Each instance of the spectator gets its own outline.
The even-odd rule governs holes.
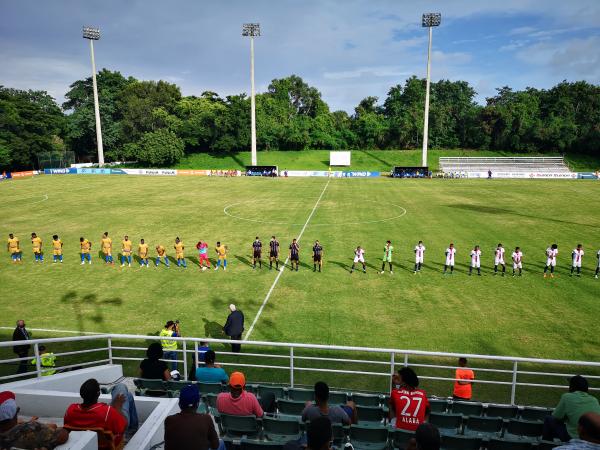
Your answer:
[[[589,412],[600,413],[600,406],[598,400],[594,397],[588,394],[588,381],[583,377],[578,375],[570,378],[569,388],[569,392],[562,395],[562,396],[552,415],[546,417],[544,423],[543,440],[553,440],[558,437],[563,443],[578,437],[577,429],[579,420],[582,415]]]
[[[198,360],[201,364],[205,362],[205,353],[210,350],[211,350],[210,345],[206,342],[200,342],[200,346],[198,348]]]
[[[439,431],[436,426],[429,423],[422,423],[416,428],[415,437],[410,439],[407,446],[407,450],[440,450],[441,443],[441,439]]]
[[[585,413],[580,418],[578,422],[578,431],[579,439],[571,439],[568,444],[562,446],[556,447],[556,449],[563,450],[600,450],[600,414],[594,413]]]
[[[211,416],[207,414],[199,414],[197,411],[200,401],[200,394],[197,386],[191,385],[187,385],[180,391],[179,400],[179,405],[181,412],[167,417],[165,420],[165,433],[164,431],[165,450],[203,450],[214,449],[225,450],[224,441],[220,441]]]
[[[171,379],[171,375],[166,363],[162,359],[164,356],[162,345],[156,342],[149,345],[146,354],[147,358],[140,363],[139,372],[141,378],[148,379],[161,379],[165,381]]]
[[[229,335],[232,340],[241,340],[244,329],[244,316],[242,312],[236,309],[236,305],[230,303],[229,308],[231,312],[228,316],[225,324],[223,330],[228,337]],[[232,344],[232,352],[241,352],[241,344]]]
[[[227,383],[229,379],[224,369],[217,365],[215,365],[215,360],[216,356],[214,350],[209,350],[204,354],[205,360],[205,366],[199,366],[196,370],[196,379],[198,382],[211,383]]]
[[[48,376],[52,375],[56,373],[55,367],[56,363],[55,364],[56,359],[55,355],[51,352],[47,352],[45,345],[40,345],[39,347],[40,361],[40,365],[42,370],[42,376]],[[31,364],[35,366],[36,364],[36,359],[31,360]]]
[[[13,333],[12,340],[15,341],[26,341],[31,339],[30,335],[26,328],[24,320],[18,320],[16,323],[16,327]],[[31,345],[27,344],[21,345],[15,345],[13,348],[13,352],[16,353],[19,358],[27,358]],[[18,374],[27,372],[28,365],[27,360],[20,360],[17,372]]]
[[[161,343],[164,354],[164,358],[171,360],[171,371],[177,370],[177,349],[178,345],[176,340],[168,339],[174,337],[180,337],[179,322],[168,321],[159,335],[161,339]]]
[[[467,358],[461,357],[458,361],[458,367],[455,372],[455,380],[453,394],[453,400],[462,400],[469,401],[472,397],[472,382],[475,378],[473,370],[467,368]]]
[[[491,169],[488,169],[488,179],[492,179],[492,173]]]
[[[80,395],[84,402],[80,404],[74,403],[68,407],[64,417],[64,423],[67,428],[87,429],[100,428],[108,432],[112,433],[114,445],[119,446],[123,439],[125,432],[128,428],[134,430],[138,428],[138,417],[133,397],[124,384],[116,384],[111,392],[112,398],[111,406],[98,401],[100,394],[100,385],[96,379],[87,379],[80,388]]]
[[[353,402],[349,402],[344,407],[336,406],[328,406],[329,394],[329,387],[325,382],[319,381],[314,386],[315,404],[308,404],[302,412],[302,418],[303,422],[312,421],[319,417],[323,416],[328,417],[332,424],[350,425],[352,423],[357,423],[356,409]]]
[[[244,416],[245,415],[254,415],[257,417],[262,417],[265,411],[271,413],[275,411],[275,397],[273,393],[267,393],[262,396],[259,403],[254,394],[250,393],[245,390],[245,377],[243,373],[239,372],[233,372],[229,380],[229,388],[230,392],[218,394],[216,405],[219,413]]]
[[[419,425],[427,420],[430,408],[426,393],[423,389],[418,389],[419,380],[415,372],[408,367],[404,367],[398,371],[398,375],[392,377],[393,384],[389,404],[390,419],[396,417],[395,423],[395,427],[401,429],[411,431],[415,431]]]
[[[15,393],[8,391],[0,392],[0,448],[5,449],[11,448],[32,449],[43,448],[51,450],[67,441],[69,436],[67,431],[63,428],[58,428],[53,424],[43,424],[35,420],[31,420],[27,422],[19,423],[18,418],[19,409],[16,403]]]

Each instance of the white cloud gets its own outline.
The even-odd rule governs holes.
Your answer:
[[[323,78],[331,80],[336,80],[351,79],[367,77],[389,78],[390,77],[403,77],[411,74],[410,72],[403,70],[398,66],[378,66],[374,67],[361,67],[351,70],[344,71],[324,72],[323,74]]]

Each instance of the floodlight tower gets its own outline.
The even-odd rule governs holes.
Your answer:
[[[429,114],[430,86],[430,67],[432,40],[432,28],[440,25],[441,21],[441,13],[426,13],[422,15],[422,27],[427,27],[429,36],[428,47],[427,65],[426,86],[426,92],[424,116],[423,146],[422,149],[422,166],[427,167],[428,132]]]
[[[83,26],[83,38],[89,40],[90,44],[92,71],[93,90],[95,118],[96,128],[97,142],[98,162],[101,168],[104,164],[104,158],[102,136],[99,106],[98,94],[96,76],[96,72],[94,52],[93,41],[100,39],[100,32],[99,28],[95,27]]]
[[[256,134],[256,124],[255,101],[254,65],[254,37],[260,36],[260,23],[244,23],[242,30],[242,36],[250,36],[250,66],[251,88],[251,165],[257,165]]]

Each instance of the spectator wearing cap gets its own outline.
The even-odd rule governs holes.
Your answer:
[[[13,332],[12,341],[27,341],[31,339],[30,334],[26,328],[25,321],[23,320],[18,320],[16,323],[16,327]],[[13,348],[13,352],[20,358],[25,358],[28,356],[31,345],[26,343],[19,345],[15,345]],[[21,360],[17,369],[17,373],[23,373],[27,372],[28,368],[27,360]]]
[[[236,308],[234,304],[229,304],[230,313],[228,316],[225,324],[223,328],[224,333],[229,336],[231,340],[241,340],[244,329],[244,314]],[[232,352],[241,352],[241,344],[235,343],[236,344],[231,344],[232,348]]]
[[[265,393],[259,402],[255,396],[245,390],[245,377],[243,373],[239,372],[233,372],[229,379],[229,392],[226,392],[218,394],[216,404],[218,412],[224,414],[243,416],[249,415],[253,415],[257,417],[262,417],[265,411],[270,413],[275,411],[275,397],[273,393]]]
[[[579,439],[571,439],[568,444],[556,448],[560,450],[600,450],[600,414],[594,413],[585,413],[580,418],[578,424],[578,431]]]
[[[578,375],[571,378],[569,384],[569,392],[562,395],[561,398],[552,415],[546,417],[544,423],[543,440],[553,440],[557,438],[564,442],[578,438],[578,425],[580,417],[584,414],[589,412],[600,413],[600,405],[597,398],[587,393],[589,386],[587,380],[583,377]]]
[[[310,421],[311,423],[315,419],[322,416],[328,417],[333,424],[349,425],[352,423],[357,423],[356,409],[353,402],[348,402],[343,406],[329,406],[328,402],[329,398],[329,387],[325,382],[319,381],[314,385],[315,404],[310,404],[306,406],[302,413],[302,420],[305,422]]]
[[[393,386],[390,397],[389,406],[390,419],[395,418],[395,428],[411,431],[415,431],[421,423],[425,422],[429,416],[430,408],[426,393],[423,389],[418,389],[419,383],[418,375],[409,367],[403,367],[392,378],[392,382]]]
[[[187,385],[180,392],[179,401],[179,405],[181,412],[167,417],[165,420],[165,433],[164,431],[165,450],[203,450],[214,449],[225,450],[224,442],[220,441],[211,416],[207,414],[201,414],[197,412],[200,401],[200,394],[196,385]]]
[[[439,431],[435,425],[426,422],[419,425],[415,432],[415,437],[410,439],[407,446],[407,450],[440,450],[441,443],[441,439]]]
[[[14,448],[31,449],[38,448],[53,449],[57,446],[66,442],[69,436],[67,431],[63,428],[58,428],[53,424],[42,424],[33,419],[27,422],[19,423],[18,418],[19,409],[16,402],[16,398],[14,393],[9,391],[0,392],[0,448]]]
[[[83,429],[100,429],[112,433],[114,446],[119,446],[127,429],[135,430],[138,426],[138,418],[135,403],[132,395],[122,383],[115,385],[111,392],[112,400],[110,405],[98,401],[100,394],[100,385],[96,379],[89,379],[80,386],[80,395],[84,401],[80,404],[72,404],[68,407],[64,417],[64,424],[66,428]]]
[[[205,365],[198,367],[195,372],[197,381],[207,383],[228,383],[229,378],[224,369],[215,364],[216,355],[213,350],[209,350],[204,353]]]

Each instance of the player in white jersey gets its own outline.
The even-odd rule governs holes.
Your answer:
[[[498,266],[501,265],[502,267],[502,276],[505,276],[506,267],[504,258],[505,250],[500,242],[495,250],[494,267],[494,274],[495,276],[498,272]]]
[[[456,250],[453,243],[450,243],[449,247],[446,249],[445,253],[446,259],[444,267],[444,271],[443,274],[445,275],[447,272],[448,267],[450,267],[450,272],[451,276],[453,273],[455,262],[455,258]]]
[[[476,268],[478,276],[481,276],[481,252],[480,248],[477,244],[472,251],[470,253],[471,259],[471,263],[469,269],[469,277],[470,275],[471,277],[473,268]]]
[[[596,254],[598,262],[597,267],[595,273],[595,278],[597,279],[599,278],[600,268],[600,250],[598,250],[597,255]]]
[[[350,273],[352,274],[354,270],[356,262],[360,262],[361,263],[363,268],[363,272],[366,273],[366,268],[365,259],[364,257],[365,251],[359,246],[355,249],[354,254],[354,258]]]
[[[426,249],[422,241],[419,241],[417,245],[414,250],[415,254],[415,261],[414,274],[419,273],[420,273],[422,265],[424,261],[424,253]]]
[[[514,278],[517,268],[519,272],[519,276],[522,276],[522,262],[523,254],[520,249],[520,247],[516,247],[513,253],[512,254],[513,267],[513,271],[512,275]]]
[[[544,278],[546,278],[548,269],[550,269],[550,277],[554,279],[554,275],[553,275],[556,264],[557,256],[558,252],[558,248],[557,244],[553,244],[546,249],[546,255],[547,259],[546,261],[546,265],[544,269]]]
[[[571,269],[570,276],[573,276],[573,272],[576,270],[578,278],[581,274],[582,259],[584,252],[582,244],[578,244],[576,248],[572,252],[572,264]]]

